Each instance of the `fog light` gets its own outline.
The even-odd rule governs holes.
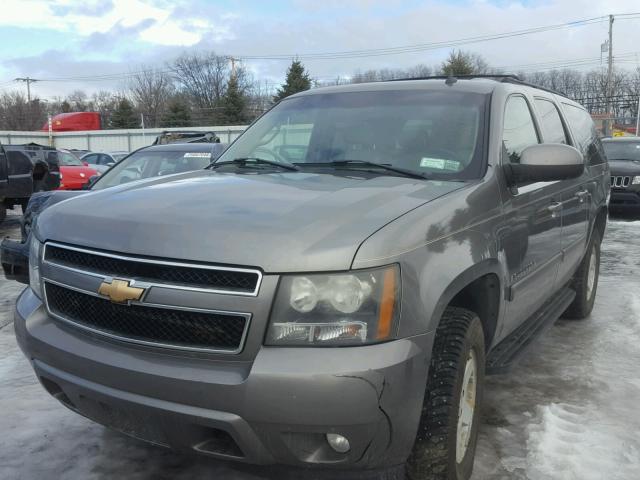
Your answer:
[[[339,453],[346,453],[350,450],[350,446],[349,442],[347,438],[341,435],[333,433],[327,433],[326,436],[328,442],[332,449]]]

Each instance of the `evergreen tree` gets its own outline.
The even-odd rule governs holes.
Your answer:
[[[139,119],[135,111],[131,102],[123,97],[118,100],[116,107],[111,116],[110,125],[111,129],[124,129],[139,128]]]
[[[162,122],[164,127],[185,127],[191,125],[191,117],[188,104],[182,99],[177,97],[170,100],[168,104],[167,111]]]
[[[247,120],[246,108],[247,100],[246,96],[239,87],[237,79],[235,75],[232,74],[228,82],[226,91],[219,103],[221,110],[222,121],[226,124],[238,125],[246,122]]]
[[[306,71],[302,63],[298,60],[294,60],[288,69],[285,83],[282,86],[274,97],[274,101],[277,102],[293,94],[307,90],[311,87],[311,79],[309,75]]]
[[[485,74],[490,70],[485,60],[480,56],[476,54],[460,50],[458,51],[454,50],[450,52],[448,59],[442,64],[441,70],[443,75],[462,75]]]

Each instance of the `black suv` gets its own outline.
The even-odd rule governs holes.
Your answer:
[[[619,212],[640,213],[640,137],[615,137],[604,139],[602,143],[610,165],[611,175],[611,195],[608,209],[612,212]]]

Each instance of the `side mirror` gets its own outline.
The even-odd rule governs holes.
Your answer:
[[[83,185],[82,189],[85,190],[90,190],[91,188],[99,178],[99,175],[94,175],[89,178],[89,180]]]
[[[563,144],[537,144],[525,148],[521,154],[519,163],[511,163],[505,166],[508,181],[513,185],[519,185],[527,183],[564,180],[579,177],[584,172],[584,158],[580,151],[573,147]]]
[[[86,167],[90,166],[89,165],[89,163],[85,161],[82,161],[83,165]]]
[[[25,284],[29,284],[29,264],[28,251],[29,253],[28,243],[22,243],[8,239],[4,239],[0,245],[0,261],[6,278],[10,280],[14,280]]]

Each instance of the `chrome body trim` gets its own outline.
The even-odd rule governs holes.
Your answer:
[[[207,270],[249,273],[257,274],[257,280],[255,288],[252,292],[246,292],[231,290],[223,290],[211,288],[204,288],[149,281],[143,278],[127,277],[129,279],[136,280],[150,287],[164,287],[179,290],[183,290],[239,296],[257,296],[261,285],[263,276],[261,271],[256,269],[229,267],[220,267],[202,264],[177,262],[157,260],[153,260],[123,255],[113,254],[61,244],[54,242],[45,242],[42,257],[44,263],[59,268],[99,278],[113,278],[113,275],[101,274],[97,272],[70,267],[53,261],[46,260],[46,248],[50,245],[58,248],[70,250],[88,254],[132,262]]]

